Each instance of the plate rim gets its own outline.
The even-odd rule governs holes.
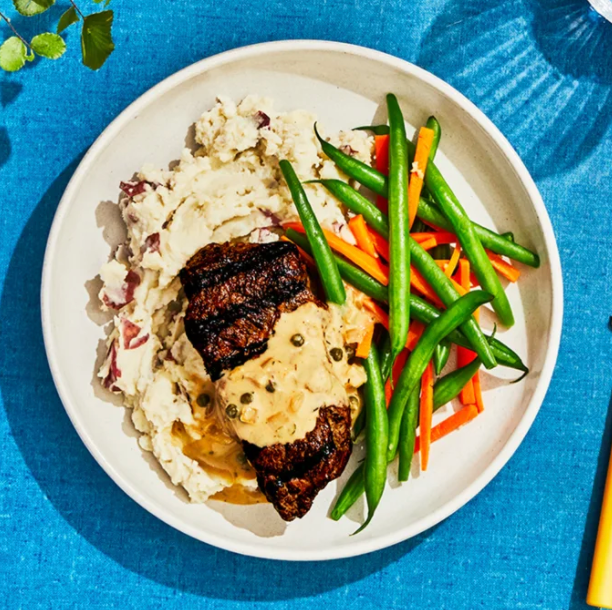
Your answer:
[[[442,79],[410,62],[380,51],[347,43],[316,40],[284,40],[254,44],[232,49],[198,61],[169,76],[140,96],[120,113],[95,140],[74,172],[56,210],[46,246],[43,264],[41,288],[41,317],[45,350],[53,380],[63,406],[77,433],[98,464],[122,490],[142,507],[168,525],[198,540],[222,549],[257,558],[296,561],[319,561],[354,557],[386,548],[409,539],[431,528],[455,513],[483,490],[509,461],[523,441],[540,409],[551,381],[558,355],[563,319],[563,283],[560,258],[552,224],[538,188],[517,152],[491,120],[466,97]],[[552,314],[549,340],[540,377],[521,420],[497,455],[475,481],[453,499],[413,524],[381,536],[326,550],[310,549],[284,549],[260,543],[238,542],[210,533],[205,533],[185,523],[170,511],[147,499],[118,471],[109,464],[87,432],[69,398],[58,363],[50,329],[52,325],[50,307],[51,271],[61,225],[73,195],[98,155],[117,134],[123,125],[150,103],[179,84],[199,74],[238,60],[274,52],[295,50],[340,52],[383,63],[420,79],[451,99],[486,131],[510,163],[524,187],[538,217],[549,258],[552,283]]]

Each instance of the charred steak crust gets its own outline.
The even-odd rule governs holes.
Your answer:
[[[283,519],[287,521],[302,517],[309,511],[316,496],[330,481],[341,475],[348,461],[352,450],[350,408],[345,406],[333,406],[320,409],[315,428],[302,439],[286,444],[276,444],[262,448],[243,441],[244,450],[247,458],[256,470],[259,487]]]
[[[280,241],[264,244],[239,243],[211,244],[198,251],[189,261],[179,275],[189,301],[185,319],[186,335],[200,355],[211,378],[217,381],[224,370],[231,369],[264,352],[277,320],[283,312],[293,311],[306,302],[313,301],[321,306],[310,289],[307,271],[295,244]]]

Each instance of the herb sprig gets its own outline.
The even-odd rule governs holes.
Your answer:
[[[66,52],[66,43],[60,34],[75,23],[82,22],[81,39],[82,63],[93,71],[100,69],[115,48],[112,37],[113,11],[109,9],[85,15],[73,0],[69,0],[71,6],[62,14],[59,20],[56,33],[44,32],[35,36],[28,42],[17,30],[9,18],[0,11],[0,22],[4,20],[13,34],[0,45],[0,68],[9,72],[18,71],[38,56],[53,60],[59,59]],[[56,0],[12,0],[15,8],[21,16],[32,17],[45,12],[55,4]],[[92,0],[96,4],[104,3],[104,9],[108,6],[110,0]]]

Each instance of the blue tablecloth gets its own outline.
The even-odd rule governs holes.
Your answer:
[[[98,74],[81,67],[76,30],[67,33],[69,51],[59,62],[40,62],[15,75],[0,75],[0,316],[0,447],[0,608],[240,608],[266,604],[278,608],[317,608],[546,609],[583,608],[611,434],[610,403],[612,340],[607,324],[612,308],[612,26],[598,19],[583,0],[314,0],[310,2],[237,0],[151,0],[141,3],[113,0],[117,51]],[[521,154],[541,190],[555,228],[562,259],[566,291],[564,330],[558,366],[544,406],[523,447],[489,487],[456,515],[416,539],[372,555],[334,563],[297,565],[244,558],[198,543],[158,522],[121,492],[92,459],[70,425],[54,389],[44,353],[40,328],[39,287],[43,252],[52,217],[65,186],[87,147],[121,110],[159,80],[201,58],[245,44],[288,38],[317,38],[350,42],[389,52],[433,71],[466,94],[495,121]],[[54,24],[62,9],[58,7],[34,20],[14,20],[27,35]]]

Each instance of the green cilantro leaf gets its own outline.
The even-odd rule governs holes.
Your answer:
[[[14,36],[7,39],[0,47],[0,68],[9,72],[14,72],[19,70],[25,65],[27,52],[26,46],[24,44],[18,37]]]
[[[114,44],[112,38],[111,31],[113,20],[113,10],[109,10],[87,16],[84,20],[81,39],[82,47],[83,64],[93,70],[98,70],[103,65],[114,49]]]
[[[58,23],[57,29],[57,33],[60,34],[65,30],[71,25],[75,23],[79,20],[78,14],[73,6],[72,6],[62,14]]]
[[[63,55],[66,49],[66,45],[62,37],[57,34],[48,32],[37,35],[31,40],[30,44],[35,53],[43,57],[54,60],[57,59]]]
[[[52,6],[55,2],[55,0],[13,0],[13,3],[17,11],[24,16],[33,16],[44,12]]]

